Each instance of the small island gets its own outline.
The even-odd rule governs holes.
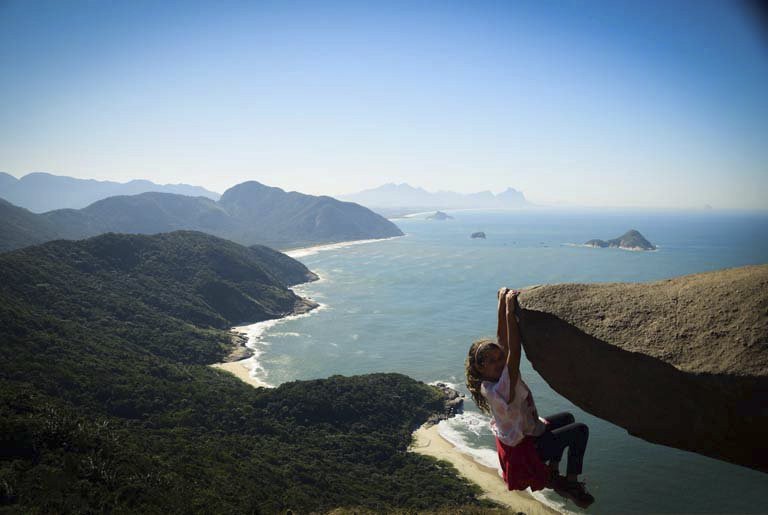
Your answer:
[[[476,232],[472,233],[470,237],[473,239],[486,239],[486,235],[484,232],[480,231],[478,232]]]
[[[656,246],[650,243],[639,231],[633,229],[628,231],[620,237],[606,241],[598,239],[594,239],[587,241],[584,245],[599,248],[613,247],[628,250],[655,250]]]
[[[427,217],[426,219],[431,220],[449,220],[453,219],[453,217],[441,211],[436,211],[435,213]]]

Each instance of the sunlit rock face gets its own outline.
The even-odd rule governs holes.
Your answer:
[[[652,442],[666,445],[768,472],[768,445],[764,442],[768,431],[768,265],[759,265],[686,276],[650,283],[562,284],[534,287],[521,293],[521,325],[526,356],[551,387],[586,411],[627,429],[629,433]]]

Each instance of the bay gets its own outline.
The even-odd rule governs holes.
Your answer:
[[[663,212],[616,210],[548,210],[537,211],[448,211],[454,220],[439,221],[414,218],[394,220],[406,235],[399,238],[301,253],[299,259],[322,277],[320,281],[296,287],[296,291],[323,304],[309,316],[286,319],[268,326],[257,343],[259,353],[258,378],[272,385],[294,380],[378,372],[399,372],[426,382],[445,381],[463,391],[464,361],[470,342],[480,337],[496,335],[496,290],[502,286],[520,288],[533,283],[647,281],[724,268],[768,262],[768,215],[764,212]],[[591,428],[583,476],[597,501],[589,510],[596,513],[631,512],[765,513],[765,495],[768,491],[768,475],[633,437],[621,428],[586,413],[552,390],[524,357],[520,369],[533,394],[542,415],[568,410]],[[485,417],[467,399],[465,414],[443,425],[442,433],[481,461],[495,466],[494,442]],[[631,229],[637,229],[660,249],[650,252],[587,248],[578,245],[592,238],[611,239]],[[471,232],[485,231],[487,239],[470,239]],[[556,495],[546,497],[554,506],[562,506]],[[669,424],[686,424],[685,420],[670,420]]]

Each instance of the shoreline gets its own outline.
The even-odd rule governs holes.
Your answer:
[[[460,475],[478,486],[482,491],[481,498],[492,500],[505,507],[516,512],[524,512],[528,515],[558,514],[559,512],[538,500],[528,492],[508,491],[496,469],[480,464],[449,441],[439,434],[438,424],[425,424],[414,432],[412,443],[408,451],[434,457],[451,463]],[[323,303],[306,310],[298,310],[284,317],[232,328],[234,352],[243,351],[244,346],[252,354],[244,359],[213,364],[209,366],[228,372],[244,382],[256,388],[272,388],[273,386],[256,376],[256,371],[261,368],[256,359],[263,353],[255,346],[267,330],[282,321],[296,317],[309,316],[312,312],[324,308]],[[321,251],[339,249],[351,246],[403,237],[406,235],[387,238],[358,240],[291,249],[282,253],[294,258],[311,255]],[[244,337],[248,340],[243,344]]]
[[[514,512],[523,512],[527,515],[538,515],[559,514],[560,512],[538,500],[526,491],[512,491],[508,490],[497,470],[479,463],[470,456],[464,453],[440,434],[438,424],[432,425],[424,424],[413,433],[413,441],[408,451],[436,458],[451,463],[456,469],[459,475],[480,487],[483,492],[481,498],[491,500],[498,503]]]
[[[314,254],[322,251],[339,249],[362,244],[384,241],[400,238],[406,236],[404,235],[382,238],[354,240],[303,247],[299,247],[287,250],[282,250],[281,252],[294,259]]]
[[[661,248],[656,244],[654,249],[646,249],[639,247],[632,247],[612,246],[602,247],[595,245],[582,244],[572,243],[563,243],[560,245],[569,247],[590,248],[599,249],[606,248],[610,248],[627,251],[634,252],[656,252]]]
[[[232,327],[230,331],[234,347],[229,356],[222,362],[214,363],[209,366],[228,372],[247,383],[255,387],[273,388],[274,386],[256,376],[259,370],[263,370],[257,359],[264,352],[256,346],[267,330],[285,321],[308,316],[324,308],[324,304],[302,298],[303,302],[297,303],[297,307],[289,314],[282,317],[266,320],[243,326]],[[233,356],[239,355],[244,357],[234,360]]]
[[[263,370],[257,359],[263,352],[256,346],[268,329],[284,321],[310,315],[312,312],[321,310],[325,305],[304,297],[299,296],[291,312],[283,316],[254,323],[230,328],[230,341],[233,347],[222,362],[214,363],[207,366],[229,372],[239,379],[255,387],[273,388],[273,385],[257,377],[256,374],[259,369]],[[291,292],[295,287],[321,281],[322,277],[316,274],[315,278],[302,283],[295,284],[288,287]]]
[[[252,369],[246,366],[246,362],[250,361],[251,358],[247,358],[239,361],[218,363],[211,364],[210,366],[227,372],[232,374],[239,379],[257,388],[263,387],[266,388],[271,388],[272,386],[265,382],[255,377],[251,376]]]
[[[479,487],[483,493],[478,497],[493,501],[514,512],[523,512],[527,515],[543,515],[560,514],[560,512],[538,500],[527,491],[508,491],[497,469],[480,464],[443,437],[439,432],[438,424],[425,423],[412,434],[412,442],[407,451],[412,452],[449,462],[456,470],[458,474]],[[250,359],[224,363],[217,363],[209,366],[229,372],[242,381],[256,388],[272,388],[272,386],[251,375],[251,369],[245,365]]]

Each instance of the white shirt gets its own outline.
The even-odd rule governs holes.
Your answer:
[[[502,442],[510,446],[515,446],[527,435],[540,436],[546,428],[543,418],[539,417],[529,388],[518,374],[518,380],[515,386],[515,395],[513,401],[509,402],[509,389],[510,379],[508,369],[505,365],[498,382],[483,381],[481,385],[481,393],[487,400],[493,416],[490,424],[493,432]]]

